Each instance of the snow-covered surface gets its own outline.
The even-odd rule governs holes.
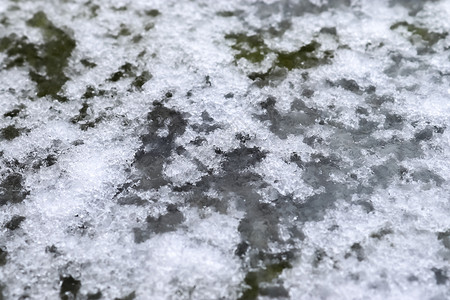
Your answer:
[[[278,0],[218,1],[72,0],[1,0],[0,13],[0,299],[444,299],[450,299],[450,63],[450,1]]]

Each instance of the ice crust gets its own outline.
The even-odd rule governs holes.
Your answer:
[[[289,0],[217,1],[100,1],[25,1],[1,0],[0,13],[0,299],[434,299],[450,299],[450,138],[450,1]],[[56,87],[65,75],[66,79],[60,90],[42,95],[48,81]]]

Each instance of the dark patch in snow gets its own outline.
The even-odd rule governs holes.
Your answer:
[[[23,178],[21,174],[17,173],[13,173],[8,175],[7,175],[5,179],[1,182],[0,187],[0,206],[9,203],[13,204],[22,202],[26,197],[29,193],[29,191],[25,190],[23,186]]]
[[[17,229],[19,228],[21,223],[26,219],[24,216],[15,215],[11,218],[12,219],[5,224],[5,228],[6,228],[12,231]]]

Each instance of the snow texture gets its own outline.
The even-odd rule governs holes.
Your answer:
[[[450,299],[450,75],[450,1],[364,0],[255,0],[239,1],[111,0],[0,0],[0,299],[208,299]]]

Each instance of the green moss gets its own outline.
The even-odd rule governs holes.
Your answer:
[[[38,93],[37,94],[38,97],[43,97],[49,95],[58,100],[62,102],[68,101],[66,98],[59,95],[58,94],[62,87],[68,79],[66,76],[58,77],[49,77],[45,75],[42,75],[31,70],[29,74],[32,80],[37,84]]]
[[[397,22],[390,27],[391,31],[401,27],[407,28],[405,29],[413,35],[421,36],[420,37],[421,39],[426,42],[431,46],[438,42],[440,39],[444,39],[448,34],[447,32],[443,33],[438,33],[430,31],[426,28],[415,26],[417,25],[407,23],[406,21],[401,21],[403,22]]]
[[[17,137],[20,136],[21,133],[19,129],[18,129],[13,125],[11,125],[6,127],[1,130],[1,134],[2,138],[8,140],[12,140]]]
[[[247,35],[243,33],[236,34],[228,34],[224,37],[227,39],[235,40],[235,44],[230,47],[238,52],[235,55],[235,60],[237,61],[242,58],[243,58],[253,63],[258,63],[264,60],[265,56],[270,52],[270,50],[265,43],[261,35]]]
[[[272,53],[276,54],[276,58],[271,69],[275,67],[286,68],[289,70],[296,69],[305,69],[315,67],[319,65],[327,63],[333,56],[333,51],[320,51],[320,44],[315,41],[303,46],[298,50],[293,52],[275,51],[271,50],[265,43],[263,38],[260,34],[254,35],[247,35],[243,33],[239,33],[237,34],[227,34],[224,38],[233,40],[236,42],[230,47],[236,51],[234,56],[236,61],[243,58],[253,63],[259,63],[263,61],[267,54]],[[250,74],[250,77],[260,78],[264,80],[270,70],[266,73]]]
[[[141,51],[138,55],[137,58],[141,58],[144,57],[145,53],[146,55],[146,50]]]
[[[33,17],[26,22],[28,26],[34,27],[38,27],[43,29],[47,27],[48,27],[49,30],[52,30],[52,25],[47,18],[45,13],[41,11],[39,11],[33,15]]]
[[[0,51],[6,51],[7,56],[6,63],[6,68],[20,67],[26,64],[30,65],[31,69],[29,72],[30,77],[37,85],[37,97],[51,96],[61,101],[67,100],[58,94],[63,86],[69,78],[64,74],[64,70],[67,65],[72,52],[76,45],[75,41],[64,31],[54,26],[47,18],[44,12],[41,11],[36,13],[33,17],[26,22],[28,26],[39,28],[44,36],[44,43],[40,45],[29,43],[26,37],[20,38],[13,34],[0,39]]]
[[[9,37],[4,37],[0,39],[0,51],[4,51],[9,48],[10,45],[12,44],[14,35],[13,35]]]
[[[43,54],[34,66],[38,70],[44,67],[45,69],[45,75],[41,75],[36,72],[30,72],[31,79],[36,82],[38,91],[38,97],[41,97],[49,95],[60,100],[62,99],[56,95],[69,78],[62,72],[67,65],[72,52],[76,45],[75,41],[64,31],[54,26],[47,18],[44,12],[40,11],[35,14],[31,19],[26,22],[28,26],[39,28],[43,34],[45,43],[40,47]]]
[[[97,66],[98,65],[94,63],[89,61],[88,59],[81,59],[80,62],[82,65],[88,68],[93,68]]]
[[[264,268],[256,271],[248,272],[244,280],[244,282],[247,288],[243,293],[239,300],[251,300],[256,299],[260,293],[260,283],[269,283],[275,279],[281,274],[284,269],[292,267],[289,262],[285,261],[281,261],[281,262],[273,264],[268,265]]]
[[[302,47],[298,50],[293,52],[279,52],[275,61],[275,65],[279,67],[284,67],[289,70],[296,69],[305,69],[315,67],[322,64],[327,63],[329,59],[333,57],[333,53],[331,51],[327,51],[323,52],[323,57],[318,56],[319,52],[320,44],[313,40],[312,42]]]
[[[226,17],[231,17],[236,16],[242,13],[242,11],[220,11],[215,14],[218,16],[223,17],[228,18]]]
[[[153,9],[145,11],[145,14],[148,16],[152,17],[156,17],[160,15],[162,13],[158,12],[160,11],[156,9]]]
[[[118,36],[127,36],[131,35],[131,31],[123,24],[121,24],[120,28],[121,28],[118,34]]]
[[[127,6],[122,6],[120,7],[119,7],[115,8],[117,7],[113,7],[111,8],[115,11],[126,11],[127,10]]]
[[[8,69],[15,67],[19,67],[23,66],[27,62],[33,66],[37,66],[41,64],[40,61],[41,59],[38,54],[38,47],[32,43],[28,43],[26,37],[19,38],[14,34],[9,35],[11,36],[4,37],[0,39],[0,51],[6,51],[7,57],[6,61],[5,68]]]
[[[137,43],[141,41],[143,37],[142,36],[141,34],[136,34],[138,35],[133,36],[132,41],[133,43]]]

